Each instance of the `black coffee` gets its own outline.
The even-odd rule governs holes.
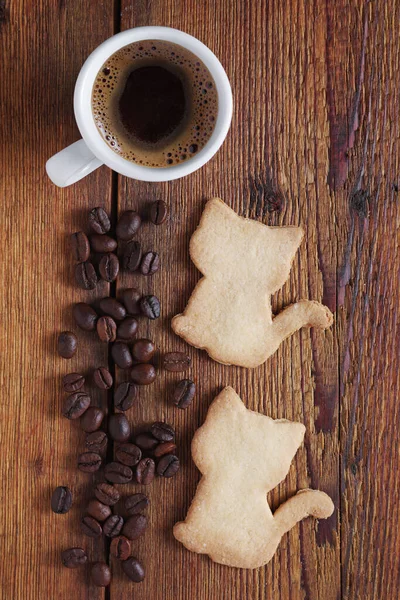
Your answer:
[[[218,106],[218,97],[215,83],[207,67],[193,54],[179,45],[159,40],[147,40],[131,44],[119,50],[105,62],[95,81],[92,96],[92,108],[96,124],[102,136],[112,149],[126,159],[148,167],[166,167],[184,162],[199,151],[206,144],[214,129]]]

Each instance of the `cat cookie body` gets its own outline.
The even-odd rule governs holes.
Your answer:
[[[273,515],[267,501],[267,493],[286,477],[292,460],[304,437],[305,428],[302,424],[283,420],[274,420],[262,414],[248,410],[232,388],[227,387],[217,397],[210,406],[205,422],[196,432],[192,442],[192,457],[203,476],[200,481],[185,520],[175,525],[173,531],[175,538],[191,551],[207,554],[216,562],[235,567],[256,568],[267,563],[273,556],[282,536],[300,520],[310,515],[319,518],[326,518],[332,514],[334,507],[328,495],[323,492],[309,489],[300,491],[280,506]]]
[[[255,367],[261,364],[274,353],[283,340],[301,327],[308,326],[327,328],[332,324],[332,315],[328,308],[317,302],[304,300],[290,306],[273,318],[270,296],[281,287],[288,278],[292,262],[303,236],[303,230],[298,227],[270,227],[256,221],[240,217],[221,200],[215,197],[206,204],[199,226],[190,240],[190,255],[194,263],[204,276],[195,287],[184,313],[173,317],[172,329],[193,346],[206,350],[210,356],[218,362],[248,367]]]

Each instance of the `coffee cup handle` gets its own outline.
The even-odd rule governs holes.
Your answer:
[[[51,157],[46,163],[46,170],[49,177],[53,183],[59,187],[66,187],[80,180],[92,172],[103,164],[91,151],[82,138],[80,140],[72,144]]]

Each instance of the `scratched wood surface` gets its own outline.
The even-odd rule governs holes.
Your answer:
[[[3,301],[1,305],[1,446],[2,450],[0,599],[11,600],[50,598],[168,600],[346,599],[389,600],[397,598],[400,581],[399,406],[399,112],[398,73],[400,66],[399,1],[318,2],[298,1],[193,0],[49,1],[0,0],[0,152],[1,228],[3,232]],[[184,413],[170,405],[169,396],[176,375],[162,373],[155,384],[142,392],[129,417],[136,431],[147,422],[161,418],[176,424],[182,469],[174,480],[156,480],[151,488],[150,529],[135,545],[135,553],[146,564],[147,576],[141,585],[130,584],[113,561],[114,581],[107,591],[92,587],[86,571],[63,570],[58,556],[63,547],[83,544],[92,560],[109,560],[107,544],[92,543],[81,535],[77,524],[95,480],[75,470],[76,455],[83,446],[83,432],[60,416],[62,375],[71,370],[87,371],[108,361],[107,349],[92,335],[79,332],[79,353],[68,363],[55,355],[56,332],[74,327],[70,308],[75,301],[92,301],[131,285],[160,296],[163,310],[158,322],[140,322],[140,335],[153,337],[161,351],[187,349],[193,359],[192,375],[199,386],[195,404]],[[162,24],[182,29],[204,41],[220,58],[232,83],[235,106],[232,128],[219,154],[199,172],[172,184],[145,184],[113,176],[105,166],[71,188],[58,190],[45,178],[44,163],[49,156],[78,138],[72,110],[73,83],[86,56],[102,41],[119,30],[146,24]],[[268,498],[274,508],[298,489],[309,486],[327,491],[335,501],[335,514],[326,521],[306,520],[284,537],[270,565],[255,571],[236,570],[211,563],[207,557],[191,554],[173,540],[171,526],[184,517],[200,477],[190,458],[190,440],[216,393],[228,383],[238,391],[249,408],[303,422],[308,431],[287,478]],[[301,297],[322,300],[335,314],[334,327],[328,332],[303,330],[287,340],[265,365],[252,371],[218,365],[174,336],[169,328],[170,317],[182,310],[199,275],[188,258],[188,243],[207,198],[218,194],[240,214],[274,225],[302,225],[307,231],[287,284],[273,297],[276,310]],[[123,275],[114,291],[104,284],[91,294],[73,287],[73,266],[68,251],[68,234],[84,227],[87,208],[101,204],[114,215],[127,207],[145,211],[149,200],[163,198],[171,208],[168,221],[158,229],[145,223],[139,235],[144,245],[161,253],[162,270],[149,279]],[[51,490],[58,485],[70,485],[76,501],[69,515],[54,515],[49,508]],[[109,399],[89,388],[96,402],[108,409]]]

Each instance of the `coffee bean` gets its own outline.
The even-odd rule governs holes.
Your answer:
[[[97,324],[97,334],[101,341],[106,342],[111,342],[115,341],[117,328],[115,321],[111,317],[107,316],[103,316],[98,319]]]
[[[179,372],[185,370],[191,366],[191,358],[183,352],[169,352],[164,355],[163,361],[163,365],[166,370],[174,372]]]
[[[173,441],[175,437],[175,431],[173,427],[167,423],[163,422],[156,422],[151,425],[150,431],[154,438],[155,438],[161,442],[166,442]]]
[[[111,572],[110,568],[106,563],[102,562],[97,562],[92,565],[90,575],[91,573],[91,579],[95,586],[100,587],[106,587],[110,584],[111,580]]]
[[[85,444],[89,451],[94,452],[100,453],[104,453],[107,447],[108,441],[107,435],[101,431],[98,431],[91,433],[86,436]]]
[[[104,534],[108,537],[114,537],[118,536],[121,532],[124,522],[123,518],[119,515],[112,515],[104,522],[103,528]]]
[[[145,494],[141,493],[137,493],[129,496],[125,499],[125,508],[128,515],[132,515],[140,513],[148,507],[150,502],[148,498]]]
[[[95,289],[98,280],[95,269],[91,262],[87,261],[77,264],[75,267],[75,281],[79,287],[85,290],[91,290]]]
[[[116,280],[119,272],[119,262],[118,257],[113,253],[105,254],[100,260],[98,269],[101,278],[105,281],[110,283]]]
[[[90,255],[90,248],[89,241],[85,233],[81,231],[72,234],[70,239],[71,243],[72,252],[74,260],[79,263],[87,261]]]
[[[142,314],[148,318],[152,320],[157,319],[160,315],[160,303],[157,297],[153,295],[149,295],[142,297],[139,303],[140,309]]]
[[[143,535],[146,529],[147,525],[147,519],[145,515],[139,514],[135,514],[128,519],[125,523],[122,532],[122,534],[132,541],[137,539]]]
[[[131,551],[131,544],[128,538],[121,536],[113,538],[110,547],[110,551],[111,555],[120,560],[125,560],[129,558]]]
[[[78,373],[69,373],[64,376],[62,382],[63,380],[63,388],[65,392],[70,393],[75,392],[82,388],[85,382],[85,377]]]
[[[146,363],[140,363],[133,366],[130,373],[132,381],[139,385],[148,385],[154,382],[156,376],[156,372],[155,368],[152,364]]]
[[[158,444],[159,443],[157,439],[153,437],[150,433],[146,432],[137,435],[135,439],[135,444],[141,449],[145,451],[150,451],[154,449]]]
[[[164,455],[173,453],[176,449],[176,444],[173,442],[165,442],[158,444],[156,448],[153,451],[153,453],[154,457],[159,458]]]
[[[128,382],[124,382],[119,385],[116,390],[114,394],[114,405],[117,410],[125,411],[132,407],[134,401],[137,396],[137,388],[135,384]]]
[[[118,340],[129,342],[133,340],[138,328],[138,324],[137,320],[133,317],[127,317],[118,325],[117,332],[117,336]]]
[[[107,390],[111,388],[113,383],[113,378],[109,370],[104,367],[100,367],[94,370],[93,376],[93,380],[95,384],[98,388],[103,390]]]
[[[100,427],[104,418],[104,413],[101,409],[97,407],[91,406],[85,412],[80,419],[80,425],[83,431],[87,433],[91,433],[97,431]]]
[[[122,293],[122,301],[126,309],[128,314],[132,315],[136,315],[140,314],[139,302],[141,295],[137,289],[133,288],[126,288]]]
[[[129,349],[128,345],[124,342],[120,341],[116,341],[113,345],[111,349],[111,355],[116,365],[122,369],[125,369],[131,367],[133,362],[132,356]]]
[[[109,506],[112,506],[118,502],[120,498],[120,495],[117,489],[113,486],[107,483],[98,483],[95,488],[94,493],[97,499],[102,503]]]
[[[129,422],[124,414],[119,413],[110,415],[109,420],[109,433],[111,438],[115,441],[120,442],[124,442],[128,440],[131,434],[131,430]]]
[[[159,200],[152,203],[150,209],[150,219],[153,224],[158,225],[162,224],[165,220],[167,216],[167,206],[165,202],[161,200]]]
[[[100,253],[109,253],[113,252],[117,247],[117,243],[114,239],[109,236],[95,233],[90,236],[90,245],[93,252]]]
[[[124,269],[129,270],[127,271],[133,272],[137,270],[139,266],[141,261],[142,253],[141,244],[137,241],[130,241],[126,246],[123,256],[123,265]]]
[[[173,402],[177,407],[181,409],[185,409],[191,404],[195,394],[195,386],[194,382],[189,379],[182,379],[176,386],[173,395]]]
[[[126,316],[126,310],[123,304],[114,298],[110,297],[106,297],[101,300],[99,304],[100,308],[105,314],[110,316],[116,321],[123,320]]]
[[[53,512],[59,514],[63,514],[67,513],[70,509],[72,505],[72,494],[69,488],[65,486],[58,486],[53,492],[51,499],[51,508]]]
[[[111,227],[110,220],[107,214],[104,209],[100,207],[97,207],[92,209],[89,213],[89,220],[88,218],[90,228],[94,231],[99,234],[104,234],[108,232]]]
[[[91,400],[89,396],[84,392],[77,392],[70,395],[64,399],[63,404],[62,413],[66,418],[71,419],[76,419],[82,416],[85,411],[87,410],[90,405]]]
[[[139,363],[144,363],[149,362],[152,358],[154,354],[156,349],[154,344],[151,340],[147,339],[138,339],[133,343],[132,348],[132,355],[135,360],[141,362]]]
[[[149,251],[143,255],[140,265],[140,272],[144,275],[148,276],[154,274],[159,269],[160,263],[159,255],[155,252]]]
[[[88,502],[87,510],[88,514],[94,518],[98,521],[101,522],[107,519],[111,514],[111,510],[109,505],[104,504],[97,499],[93,499]]]
[[[64,566],[68,568],[73,569],[85,564],[86,564],[87,560],[87,556],[85,551],[81,548],[71,548],[64,550],[61,554],[61,559]]]
[[[58,337],[57,346],[58,354],[65,359],[69,359],[73,357],[76,352],[77,348],[77,339],[74,333],[69,331],[65,331],[60,333]]]
[[[142,453],[139,447],[135,445],[130,443],[126,443],[118,446],[115,452],[115,457],[120,463],[131,467],[136,465],[140,460],[142,456]]]
[[[90,537],[100,537],[103,531],[102,527],[97,520],[90,516],[84,516],[81,521],[81,531],[86,535]]]
[[[144,580],[145,575],[145,571],[143,566],[137,558],[131,557],[121,563],[124,572],[130,580],[136,583],[139,583]]]
[[[129,210],[122,213],[119,219],[118,223],[116,227],[116,233],[118,238],[123,241],[128,241],[132,240],[134,236],[140,228],[141,223],[141,219],[138,213],[132,210]]]
[[[117,462],[111,462],[105,466],[104,473],[105,478],[110,482],[124,484],[128,483],[132,480],[133,474],[132,469],[129,467],[121,464]]]
[[[178,457],[172,454],[168,454],[163,456],[162,456],[157,465],[157,474],[164,477],[169,478],[173,476],[179,471],[180,465]]]
[[[100,466],[101,466],[102,460],[101,456],[97,453],[93,452],[84,452],[78,456],[78,467],[81,471],[89,473],[93,473],[99,470]]]
[[[73,310],[73,316],[77,325],[82,329],[88,331],[94,331],[96,328],[96,324],[98,316],[96,312],[89,304],[81,302],[74,305]]]
[[[145,485],[150,485],[154,478],[155,466],[154,460],[150,458],[143,458],[138,464],[136,468],[136,479],[137,483]]]

